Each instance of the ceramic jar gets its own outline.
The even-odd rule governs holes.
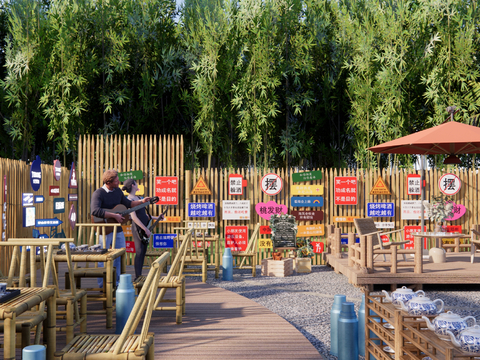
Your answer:
[[[431,300],[423,295],[418,295],[420,296],[415,297],[408,301],[406,305],[402,302],[401,304],[402,310],[406,311],[411,315],[419,315],[417,316],[426,315],[436,315],[442,312],[444,307],[444,303],[441,299]]]
[[[461,348],[463,351],[471,353],[480,353],[480,325],[475,325],[464,330],[460,332],[458,338],[454,336],[454,335],[451,331],[447,331],[447,333],[450,337],[453,344],[454,345]]]
[[[392,292],[390,296],[387,291],[383,290],[382,290],[385,294],[387,300],[391,302],[396,308],[401,308],[401,302],[406,303],[412,299],[412,298],[416,297],[420,294],[425,295],[425,293],[421,290],[416,291],[418,292],[413,292],[413,290],[404,286],[402,288],[398,288],[393,292]]]
[[[455,336],[468,327],[467,320],[472,320],[472,325],[476,325],[476,320],[473,316],[469,316],[462,318],[458,315],[448,311],[447,313],[443,313],[438,316],[431,322],[427,317],[423,316],[422,317],[426,322],[427,327],[431,330],[435,332],[438,337],[443,340],[450,341],[450,335],[446,334],[448,330]]]

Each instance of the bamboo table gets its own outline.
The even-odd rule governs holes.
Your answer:
[[[442,247],[441,240],[443,238],[455,239],[455,252],[459,252],[460,245],[459,240],[461,238],[470,238],[470,235],[460,234],[451,233],[445,232],[418,232],[414,233],[411,234],[414,238],[418,237],[419,238],[431,238],[435,239],[435,244],[437,248],[441,248]]]
[[[8,288],[11,290],[21,290],[20,295],[4,303],[0,304],[0,320],[4,320],[4,359],[15,359],[16,331],[16,317],[29,310],[33,307],[47,300],[47,313],[46,324],[44,327],[44,339],[47,345],[46,354],[47,359],[52,359],[56,350],[56,300],[54,288]]]
[[[113,263],[116,258],[121,257],[121,272],[122,274],[126,273],[126,251],[124,247],[120,249],[109,249],[105,254],[72,254],[71,256],[72,262],[83,262],[87,263],[92,262],[103,262],[107,270],[106,281],[106,329],[112,328],[113,307],[114,289],[112,273],[113,273]],[[56,264],[56,268],[58,272],[57,262],[67,262],[67,256],[56,254],[52,257]]]

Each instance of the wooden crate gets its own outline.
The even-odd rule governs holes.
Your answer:
[[[293,274],[294,264],[294,259],[290,258],[285,258],[281,260],[274,260],[271,258],[267,258],[262,260],[261,264],[262,268],[262,276],[267,276],[282,277],[289,276]]]
[[[309,258],[296,258],[295,261],[295,271],[298,273],[310,273],[312,264],[311,263],[311,259]]]

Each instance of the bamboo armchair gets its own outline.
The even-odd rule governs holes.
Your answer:
[[[185,313],[185,277],[183,273],[188,242],[191,243],[191,238],[192,232],[189,231],[182,242],[177,236],[175,241],[176,245],[174,249],[174,259],[166,276],[160,277],[157,287],[161,289],[154,303],[154,310],[176,311],[176,324],[182,324],[182,317]],[[146,276],[140,276],[133,284],[137,293],[144,287]],[[168,288],[172,288],[176,290],[176,294],[175,299],[164,299],[164,296]],[[159,306],[160,303],[170,303],[175,301],[175,306]]]
[[[242,258],[240,265],[238,265],[238,269],[244,268],[244,263],[247,258],[251,259],[250,260],[250,265],[252,269],[252,276],[254,277],[256,276],[257,254],[257,247],[258,239],[259,235],[260,223],[257,223],[251,237],[248,241],[248,245],[246,251],[232,251],[232,255],[234,259],[238,258]]]
[[[361,236],[372,236],[374,253],[376,249],[382,249],[380,250],[388,249],[392,246],[401,246],[408,243],[410,241],[403,241],[403,229],[395,230],[387,232],[378,231],[375,225],[373,218],[362,218],[364,219],[354,218],[354,223],[358,233]],[[399,234],[402,240],[400,241],[389,241],[388,243],[384,243],[381,238],[382,235],[389,235],[391,234]],[[406,256],[403,252],[404,261],[406,261]],[[383,253],[384,261],[386,261],[385,253]]]
[[[154,334],[148,332],[157,291],[156,285],[159,281],[162,269],[169,257],[169,253],[166,253],[154,261],[138,297],[122,332],[120,335],[83,335],[77,336],[70,342],[66,346],[62,351],[55,353],[55,360],[66,360],[93,359],[97,360],[106,359],[110,360],[115,359],[141,359],[154,360]],[[145,313],[142,329],[139,335],[134,334],[137,327],[142,317],[143,312]]]

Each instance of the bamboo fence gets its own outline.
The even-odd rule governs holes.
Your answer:
[[[158,226],[156,233],[174,233],[173,227],[183,226],[183,220],[205,220],[205,218],[188,218],[188,204],[192,202],[207,202],[215,204],[215,217],[207,218],[216,224],[215,232],[223,239],[226,225],[247,225],[251,233],[257,223],[268,226],[268,221],[260,217],[255,210],[255,204],[271,201],[285,205],[290,210],[308,210],[312,208],[291,207],[291,196],[292,174],[302,171],[296,168],[284,169],[196,169],[192,171],[184,169],[184,144],[182,136],[159,136],[149,135],[117,136],[84,135],[79,138],[77,167],[78,193],[77,223],[90,223],[90,198],[94,190],[102,186],[101,180],[103,172],[108,169],[115,169],[120,172],[142,170],[145,177],[137,182],[145,188],[145,196],[154,196],[155,176],[177,176],[179,184],[179,203],[168,211],[167,215],[180,217],[181,223],[165,223]],[[401,200],[420,200],[420,196],[407,195],[407,174],[419,172],[411,169],[355,170],[321,168],[322,176],[321,180],[298,183],[297,184],[324,185],[324,206],[320,208],[325,214],[322,222],[299,222],[299,225],[323,224],[325,229],[327,225],[332,224],[335,217],[366,217],[367,202],[392,202],[395,206],[394,217],[374,219],[380,222],[394,222],[395,229],[410,225],[420,225],[419,220],[401,220]],[[468,232],[472,225],[479,224],[478,203],[478,193],[479,173],[470,169],[457,169],[426,170],[426,200],[440,194],[438,183],[440,177],[446,173],[453,173],[459,177],[462,183],[460,191],[450,198],[468,209],[466,214],[448,225],[461,225],[463,232]],[[21,227],[22,216],[21,192],[32,192],[29,181],[29,165],[19,161],[0,159],[0,173],[7,176],[8,189],[6,218],[7,222],[7,237],[31,237],[31,229]],[[67,237],[74,237],[68,225],[68,211],[70,204],[67,200],[68,193],[76,193],[76,189],[68,189],[69,170],[62,167],[62,179],[58,182],[53,179],[53,165],[42,165],[42,188],[34,194],[44,194],[45,203],[36,205],[38,218],[53,218],[53,198],[48,196],[48,185],[60,184],[60,196],[66,199],[65,213],[57,215],[63,222],[62,226]],[[358,205],[334,205],[334,181],[336,176],[355,176],[358,182],[357,187]],[[250,200],[250,220],[223,220],[222,200]],[[283,189],[278,195],[270,196],[262,192],[260,182],[265,173],[276,173],[283,181]],[[241,174],[247,183],[243,196],[228,195],[228,178],[229,174]],[[189,195],[201,175],[213,194],[209,195]],[[392,195],[369,195],[379,176],[383,179]],[[343,233],[355,232],[353,222],[334,223]],[[0,253],[1,264],[0,269],[5,273],[9,260],[6,254]],[[264,258],[272,256],[269,249],[260,249],[258,263]],[[152,204],[149,208],[152,215],[158,215],[163,207]],[[313,264],[322,264],[322,257],[320,253],[313,258]],[[426,218],[427,231],[433,231],[435,225]],[[325,241],[325,235],[312,240]],[[221,241],[221,254],[225,241]],[[3,196],[0,200],[3,210]],[[133,256],[127,262],[132,263]]]

